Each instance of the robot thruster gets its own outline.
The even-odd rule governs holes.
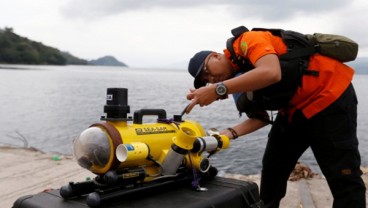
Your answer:
[[[215,130],[210,130],[206,133],[200,124],[194,121],[182,120],[183,113],[168,119],[164,109],[143,109],[135,111],[133,117],[129,117],[130,109],[128,102],[128,90],[124,88],[108,88],[104,110],[107,115],[100,118],[105,122],[93,124],[85,130],[74,140],[73,147],[74,156],[80,166],[87,169],[97,175],[94,180],[75,183],[72,182],[60,188],[60,195],[66,199],[87,194],[87,204],[91,207],[99,207],[102,202],[136,191],[140,191],[166,185],[192,180],[192,184],[196,190],[201,191],[206,190],[199,185],[199,178],[210,178],[216,176],[217,172],[216,168],[211,165],[209,157],[219,151],[228,148],[230,142],[228,137],[220,134]],[[157,123],[143,123],[144,116],[157,116]]]

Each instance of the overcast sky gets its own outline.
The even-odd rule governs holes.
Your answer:
[[[240,25],[244,25],[249,28],[256,27],[262,27],[290,29],[305,33],[321,32],[326,33],[335,33],[345,35],[358,42],[360,46],[359,57],[368,56],[368,0],[288,0],[282,1],[260,0],[115,0],[0,0],[0,28],[9,27],[13,28],[15,33],[28,38],[70,53],[78,57],[89,60],[98,58],[105,55],[111,55],[133,67],[155,68],[180,66],[185,68],[189,59],[198,51],[204,49],[222,52],[227,38],[231,35],[230,30]]]

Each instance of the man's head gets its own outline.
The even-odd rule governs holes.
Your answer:
[[[194,87],[199,88],[206,85],[208,83],[214,83],[218,82],[223,81],[233,76],[233,69],[224,55],[211,51],[200,51],[193,56],[190,60],[188,67],[188,71],[194,78]]]
[[[205,61],[208,56],[212,53],[214,52],[210,51],[201,51],[197,53],[190,59],[190,60],[188,68],[189,73],[195,78],[194,81],[194,86],[195,88],[199,88],[206,85],[208,83],[201,80],[201,76],[200,76],[202,71],[205,66]]]

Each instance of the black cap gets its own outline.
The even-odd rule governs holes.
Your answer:
[[[195,88],[199,88],[208,84],[202,81],[201,82],[199,75],[202,70],[204,66],[204,62],[207,56],[211,54],[214,51],[201,51],[197,53],[190,59],[190,60],[188,68],[189,73],[195,78],[194,82],[194,86]]]

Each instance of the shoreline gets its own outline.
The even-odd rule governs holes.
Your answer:
[[[76,182],[80,181],[84,181],[88,178],[93,178],[96,176],[87,170],[80,167],[71,155],[64,155],[57,153],[45,153],[34,148],[27,148],[0,146],[0,163],[1,167],[5,167],[0,173],[0,185],[7,188],[0,192],[0,207],[11,208],[15,200],[22,196],[36,194],[48,189],[58,189],[72,181]],[[312,207],[332,207],[333,200],[326,181],[323,176],[312,172],[304,164],[300,164],[295,169],[288,182],[288,187],[286,196],[281,202],[280,207],[305,207],[312,204]],[[250,175],[230,174],[224,173],[221,177],[256,182],[259,187],[260,179],[260,175]],[[368,167],[362,167],[364,183],[368,186]]]

